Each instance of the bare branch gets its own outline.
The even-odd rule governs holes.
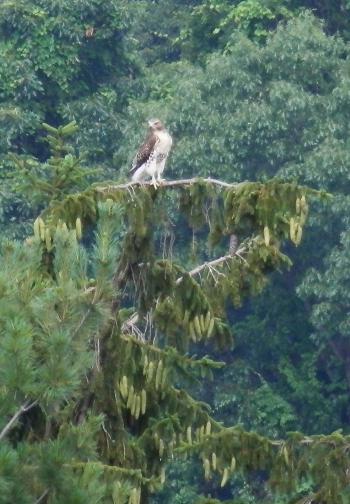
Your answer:
[[[233,254],[229,254],[218,258],[209,262],[206,262],[198,266],[192,270],[187,273],[192,277],[200,273],[207,268],[210,270],[216,266],[220,265],[236,256],[242,259],[241,254],[247,251],[247,247],[242,247]],[[176,285],[179,285],[182,281],[183,279],[183,275],[176,280]]]
[[[90,306],[84,314],[81,319],[78,325],[72,334],[72,338],[76,338],[75,337],[78,333],[84,324],[89,315],[91,311],[92,307]]]
[[[21,415],[22,413],[26,412],[32,408],[36,405],[38,401],[36,399],[34,402],[30,403],[30,401],[27,401],[21,406],[2,430],[0,433],[0,441],[5,437],[14,425],[17,420]]]
[[[169,180],[164,180],[159,184],[159,188],[166,187],[183,187],[190,186],[200,181],[220,187],[226,188],[237,187],[247,182],[233,183],[228,183],[220,180],[209,178],[202,179],[200,178],[189,178],[191,179]],[[95,191],[106,193],[111,192],[117,189],[126,189],[130,190],[138,186],[153,186],[152,181],[141,182],[143,183],[135,182],[129,182],[122,184],[110,185],[104,186],[97,186]]]
[[[47,488],[40,497],[36,500],[34,504],[38,504],[43,501],[44,498],[48,495],[49,491]]]
[[[135,336],[140,340],[144,341],[144,334],[136,325],[139,320],[138,312],[134,312],[131,317],[124,321],[122,325],[122,332],[125,334],[129,334]]]

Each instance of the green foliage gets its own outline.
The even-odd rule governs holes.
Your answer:
[[[193,7],[191,14],[188,19],[186,28],[182,29],[176,42],[181,48],[184,55],[194,60],[200,55],[213,52],[215,50],[228,51],[237,38],[237,33],[243,33],[253,40],[260,42],[264,42],[270,31],[275,29],[279,21],[291,18],[294,14],[288,7],[289,1],[245,0],[234,2],[224,0],[206,1]]]
[[[226,319],[227,300],[237,309],[244,298],[259,293],[266,284],[266,274],[290,262],[279,249],[286,238],[298,245],[301,238],[299,231],[304,226],[308,211],[306,197],[317,192],[293,184],[272,180],[266,183],[250,182],[231,184],[199,179],[174,186],[174,191],[180,191],[181,209],[191,226],[212,242],[210,230],[222,228],[222,234],[238,233],[242,240],[239,252],[209,261],[199,268],[200,278],[196,268],[188,272],[177,260],[178,251],[172,259],[159,257],[158,238],[163,224],[156,218],[157,201],[168,188],[166,184],[156,191],[151,185],[130,189],[128,184],[97,186],[75,195],[54,194],[48,207],[34,223],[34,234],[27,246],[42,247],[42,254],[35,253],[37,269],[44,268],[59,286],[63,301],[51,300],[51,309],[37,301],[37,306],[66,324],[73,320],[73,329],[55,331],[49,350],[41,353],[50,363],[39,376],[39,383],[45,383],[45,391],[38,394],[45,407],[45,437],[55,439],[54,426],[62,424],[57,417],[67,396],[73,398],[65,421],[79,423],[87,418],[90,404],[94,414],[103,419],[103,428],[114,441],[112,445],[100,434],[94,438],[98,455],[98,478],[102,478],[105,486],[101,492],[106,497],[111,490],[104,477],[114,471],[129,499],[137,500],[142,486],[143,492],[156,491],[164,482],[165,462],[175,455],[194,453],[203,461],[205,477],[215,472],[223,487],[237,467],[244,474],[257,469],[270,471],[273,485],[284,492],[291,492],[299,480],[299,472],[288,469],[288,481],[280,469],[279,447],[286,457],[283,441],[275,442],[238,428],[225,429],[211,417],[207,406],[185,391],[186,384],[213,377],[213,371],[223,366],[207,357],[200,359],[183,355],[194,344],[205,342],[224,350],[233,340]],[[276,428],[284,427],[295,420],[289,405],[281,400],[267,384],[254,392],[258,411],[257,422],[278,412],[281,418]],[[86,324],[88,332],[84,340],[90,350],[95,340],[95,364],[91,361],[91,353],[78,346],[80,356],[90,359],[82,362],[80,372],[71,363],[68,370],[61,369],[68,351],[68,334],[79,332]],[[75,240],[81,236],[81,221],[84,229],[87,223],[97,222],[96,244],[90,268],[95,278],[87,280],[88,259]],[[91,297],[91,304],[75,323],[72,284],[75,280]],[[307,463],[307,473],[319,464],[319,437],[309,441],[316,451],[306,455],[301,451],[296,451],[293,467]],[[55,130],[51,142],[53,166],[60,166],[64,161],[65,150],[59,134],[63,130]],[[27,384],[29,371],[22,365],[32,361],[24,346],[19,364],[12,364],[11,372],[19,366],[19,373]],[[321,495],[329,491],[327,483],[313,477]],[[88,385],[83,385],[81,373],[92,366]],[[340,494],[343,483],[338,479],[333,482],[335,495]],[[56,368],[51,361],[54,353],[63,352]],[[122,214],[128,228],[126,233],[119,228]],[[31,391],[35,406],[40,404],[37,391]],[[77,467],[85,470],[86,462],[79,460]],[[34,314],[35,321],[45,316],[39,311]],[[20,412],[24,413],[28,405],[25,401]],[[95,325],[87,326],[90,317]],[[123,248],[118,248],[122,236]],[[66,382],[73,388],[64,388]],[[5,380],[13,380],[10,374]]]
[[[349,38],[349,25],[347,13],[350,7],[348,0],[341,0],[341,2],[305,0],[237,0],[233,2],[225,0],[206,0],[191,6],[189,13],[178,20],[180,27],[178,36],[173,41],[174,46],[180,51],[182,58],[187,58],[193,61],[197,61],[218,50],[222,52],[230,51],[231,46],[236,44],[239,34],[243,33],[256,43],[264,43],[271,32],[275,30],[279,23],[287,21],[299,15],[309,9],[324,22],[327,32],[332,34],[340,32],[345,39]],[[167,32],[166,38],[174,34]]]
[[[341,0],[337,3],[327,0],[291,0],[290,4],[293,9],[304,8],[310,9],[318,16],[323,19],[329,33],[340,33],[345,39],[349,39],[349,22],[347,13],[349,13],[350,5],[348,0]]]
[[[215,318],[222,315],[226,298],[231,298],[234,306],[239,306],[245,296],[258,293],[265,284],[264,272],[288,263],[288,259],[279,251],[280,240],[290,236],[297,246],[300,242],[302,228],[308,215],[305,194],[313,191],[290,184],[283,184],[273,180],[267,184],[249,183],[239,184],[220,192],[213,184],[199,181],[182,190],[181,207],[188,217],[190,226],[202,226],[217,230],[222,222],[226,235],[237,231],[247,241],[241,252],[246,256],[246,263],[238,257],[227,257],[216,266],[223,272],[218,273],[209,266],[204,280],[209,294],[204,294],[196,280],[178,264],[156,258],[152,240],[157,231],[154,206],[161,189],[157,191],[141,189],[136,190],[127,198],[120,196],[122,185],[114,188],[97,188],[95,194],[87,201],[95,201],[99,198],[113,199],[125,205],[130,231],[125,235],[123,256],[119,268],[123,272],[119,279],[124,284],[128,283],[149,286],[147,290],[139,289],[137,296],[139,308],[144,314],[151,310],[160,329],[171,344],[183,348],[187,345],[183,338],[188,331],[194,341],[209,338],[216,333],[220,336],[218,343],[223,348],[231,338],[229,329]],[[75,226],[75,220],[82,215],[81,206],[89,207],[83,192],[79,199],[79,205],[73,205],[71,196],[57,205],[52,204],[47,215],[47,222],[51,226],[63,219],[71,226]],[[214,212],[209,216],[207,208],[221,209],[221,213]],[[224,274],[224,278],[219,283],[218,276]],[[250,238],[251,233],[258,233],[254,239]],[[96,210],[89,213],[97,214]]]
[[[0,224],[1,234],[22,239],[28,233],[29,221],[37,212],[28,201],[18,194],[11,178],[15,169],[12,161],[7,158],[8,151],[20,157],[24,173],[30,172],[36,179],[45,178],[49,170],[41,161],[47,158],[47,147],[38,134],[43,122],[56,126],[76,120],[82,127],[76,136],[80,151],[96,166],[101,160],[110,167],[115,149],[115,144],[121,137],[121,112],[126,105],[131,89],[132,74],[137,70],[134,56],[125,49],[124,34],[126,19],[124,3],[117,0],[69,1],[55,1],[9,0],[1,3],[0,12],[0,178],[2,187],[0,205]],[[65,173],[69,174],[77,160],[67,154]]]
[[[338,35],[349,39],[348,1],[224,1],[80,2],[4,1],[0,8],[0,74],[1,236],[24,237],[32,232],[32,220],[43,210],[26,245],[3,244],[0,316],[2,326],[0,431],[15,419],[1,439],[0,502],[137,502],[142,486],[142,501],[150,500],[149,491],[160,488],[167,461],[191,451],[208,458],[213,479],[202,484],[199,467],[191,461],[178,470],[192,474],[191,484],[170,482],[159,502],[195,502],[201,493],[205,502],[347,502],[346,483],[338,476],[347,465],[348,439],[339,435],[300,438],[301,447],[295,448],[286,430],[326,434],[349,424],[348,305],[347,301],[349,204],[348,47]],[[215,176],[238,184],[223,190],[201,179],[179,189],[129,188],[117,182],[88,186],[98,167],[111,179],[123,172],[143,134],[142,120],[160,114],[174,135],[175,145],[166,172],[172,176]],[[308,226],[300,204],[304,195],[309,205],[312,194],[294,181],[336,194],[325,207],[315,203]],[[65,126],[51,128],[49,144],[37,139],[43,121],[56,126],[76,120],[80,127],[73,136],[79,149],[70,148],[62,134]],[[223,487],[225,449],[234,453],[238,469]],[[269,446],[266,471],[254,471],[261,444]],[[223,424],[242,423],[242,446],[231,446],[239,431],[224,432]],[[296,265],[289,273],[273,274],[267,286],[268,274],[291,263],[283,253],[288,252]],[[265,483],[268,472],[272,483],[290,496],[273,496]],[[232,233],[238,240],[238,255],[229,257],[228,242]],[[245,437],[246,429],[267,437]],[[203,437],[209,416],[213,431]],[[202,399],[214,406],[213,414],[201,403]],[[212,460],[213,447],[217,451],[216,472]],[[176,477],[166,467],[166,482]],[[323,22],[317,20],[303,9],[310,8]],[[84,247],[76,244],[82,229]],[[248,446],[252,459],[241,453]],[[298,244],[296,251],[285,240]],[[208,267],[219,256],[225,259]]]
[[[78,119],[84,127],[84,134],[78,135],[80,146],[84,145],[86,153],[95,160],[101,155],[101,149],[110,145],[111,136],[121,133],[116,123],[129,92],[123,83],[136,68],[132,54],[128,54],[124,46],[124,33],[126,19],[124,3],[117,0],[69,1],[45,1],[33,2],[29,0],[13,1],[9,0],[1,3],[0,14],[0,40],[1,82],[0,88],[2,103],[0,128],[1,132],[0,151],[3,155],[10,146],[19,153],[42,155],[43,148],[33,135],[44,121],[54,125]],[[96,141],[97,132],[102,143],[98,152]]]
[[[216,268],[224,268],[225,274],[213,273],[194,282],[195,270],[187,272],[174,261],[157,259],[157,247],[150,246],[156,231],[152,217],[156,198],[161,191],[149,186],[127,193],[127,185],[94,189],[105,202],[97,203],[96,245],[90,253],[76,243],[81,233],[80,225],[71,230],[61,221],[55,221],[55,200],[44,215],[50,224],[48,228],[41,218],[36,221],[33,236],[24,245],[5,243],[2,251],[7,267],[1,278],[3,303],[2,378],[4,399],[2,436],[19,439],[30,455],[30,435],[38,438],[45,457],[50,461],[52,450],[57,451],[52,467],[49,461],[43,470],[39,464],[35,477],[39,482],[29,490],[34,494],[55,491],[60,498],[71,499],[77,487],[96,499],[105,499],[114,492],[127,496],[130,502],[139,502],[140,492],[156,491],[165,481],[165,462],[177,455],[196,453],[203,462],[205,478],[215,474],[223,487],[236,469],[244,473],[258,469],[271,471],[271,483],[282,491],[290,491],[302,473],[300,467],[309,473],[325,456],[322,446],[326,443],[332,467],[341,468],[346,459],[336,457],[336,448],[347,442],[347,438],[339,437],[333,450],[329,450],[329,439],[317,436],[304,441],[302,435],[293,435],[286,441],[273,441],[237,427],[225,428],[211,417],[208,406],[192,397],[185,389],[187,383],[212,377],[212,371],[223,366],[208,357],[198,358],[182,354],[183,347],[188,348],[193,331],[195,344],[206,336],[221,347],[227,345],[224,305],[230,294],[231,275],[242,278],[235,290],[236,296],[249,295],[261,290],[266,272],[286,262],[279,250],[280,240],[286,234],[276,208],[281,207],[288,217],[301,211],[296,202],[308,189],[275,181],[265,184],[242,184],[219,190],[212,182],[198,181],[181,190],[188,191],[197,215],[201,206],[204,213],[208,199],[228,198],[240,208],[246,208],[253,195],[255,204],[251,212],[250,237],[238,255],[226,256]],[[225,220],[240,224],[244,214],[221,202]],[[14,428],[16,420],[28,410],[36,411],[30,428]],[[322,479],[313,475],[321,496],[329,492],[329,475],[327,471]],[[144,238],[144,225],[146,229],[147,241],[138,241],[138,256],[126,253],[133,239]],[[56,464],[64,464],[65,470],[55,483],[48,484]],[[332,477],[332,495],[338,495],[344,486],[341,477]],[[278,241],[267,243],[265,231],[266,219],[272,226]],[[70,429],[85,440],[75,450]],[[129,230],[125,233],[121,230],[121,218],[124,213]],[[69,197],[57,205],[72,211]],[[146,270],[140,262],[145,247],[148,262]],[[96,496],[89,486],[101,479]],[[16,288],[10,290],[14,271],[16,271]],[[136,301],[136,307],[122,300],[127,299]],[[124,246],[120,247],[120,237],[124,234]],[[182,341],[172,336],[181,332]],[[88,270],[93,272],[94,278],[88,279]],[[272,222],[269,212],[278,217]],[[119,194],[124,191],[123,202]],[[14,479],[13,470],[8,477]]]
[[[48,254],[40,239],[30,238],[25,244],[3,241],[1,248],[3,266],[0,279],[1,289],[0,329],[1,333],[1,438],[10,435],[3,445],[2,502],[29,502],[49,492],[58,497],[53,501],[97,502],[106,490],[105,482],[99,483],[102,469],[92,464],[97,458],[96,436],[101,427],[102,417],[90,414],[77,423],[74,408],[82,382],[94,361],[90,338],[94,335],[107,315],[106,275],[96,275],[95,286],[91,288],[87,270],[87,253],[78,245],[74,232],[58,227],[53,240],[54,254]],[[19,417],[26,413],[26,422],[12,425],[9,419]],[[76,460],[83,462],[82,470],[74,470]],[[97,238],[96,255],[101,252],[102,246]],[[111,239],[113,229],[104,227]],[[53,274],[48,274],[48,263]]]
[[[281,25],[262,47],[258,47],[244,36],[239,36],[227,55],[213,54],[203,68],[182,61],[153,69],[148,72],[150,88],[144,99],[131,102],[128,132],[138,130],[140,119],[153,114],[164,117],[177,142],[169,164],[169,173],[178,176],[209,176],[236,181],[247,179],[254,180],[279,175],[292,177],[309,175],[311,160],[324,143],[323,152],[327,152],[330,138],[335,148],[326,158],[344,156],[347,149],[340,149],[341,145],[336,141],[337,135],[347,131],[345,123],[347,115],[346,91],[348,84],[346,56],[347,48],[340,39],[328,37],[324,34],[320,25],[311,15],[305,15],[291,21],[285,26]],[[128,134],[119,155],[126,161],[135,148],[139,139]],[[166,97],[155,95],[153,85],[161,89],[166,88]]]
[[[87,186],[89,178],[94,174],[96,174],[96,170],[87,169],[80,166],[81,158],[74,156],[74,150],[71,146],[67,144],[67,139],[77,132],[78,128],[75,121],[64,126],[55,128],[43,122],[43,127],[48,133],[46,139],[49,145],[51,156],[46,163],[40,163],[37,159],[20,156],[13,156],[13,160],[17,166],[17,170],[13,173],[14,186],[17,192],[26,197],[31,197],[33,204],[47,204],[53,201],[60,200],[69,192],[76,191]]]
[[[329,306],[327,297],[318,295],[323,276],[330,268],[329,255],[334,250],[343,250],[338,237],[349,228],[349,176],[348,113],[349,109],[348,48],[341,38],[325,35],[330,17],[322,24],[308,13],[279,25],[260,46],[235,32],[226,55],[216,52],[200,66],[183,61],[154,67],[146,74],[150,88],[142,101],[132,101],[130,119],[162,114],[177,142],[168,165],[169,177],[216,176],[228,181],[265,180],[272,176],[301,182],[336,194],[325,206],[316,206],[299,249],[291,254],[294,263],[299,265],[282,279],[274,275],[273,286],[249,304],[244,303],[241,311],[232,313],[235,348],[226,360],[241,358],[249,376],[255,371],[267,381],[278,401],[282,397],[296,417],[293,429],[310,433],[329,432],[341,426],[346,430],[349,422],[347,364],[344,358],[348,351],[344,341],[335,346],[341,324],[347,320],[347,308],[342,302]],[[259,412],[244,399],[260,385],[241,379],[240,384],[241,391],[234,406],[226,410],[226,421],[240,414],[247,426]],[[212,245],[223,246],[224,221],[216,218],[217,228],[212,227]],[[272,415],[255,427],[265,433],[276,428],[276,419]],[[340,14],[339,4],[312,2],[316,9]],[[336,287],[338,276],[331,275],[327,285],[328,292],[342,292],[345,288],[342,282]],[[139,139],[135,138],[119,152],[127,160],[127,152],[134,149]],[[222,393],[230,403],[227,379],[219,380]],[[199,231],[195,230],[197,246],[207,260],[205,248],[198,245]],[[296,289],[302,282],[302,299],[297,296]],[[337,258],[346,270],[347,264],[341,254]],[[236,376],[233,371],[228,380],[234,383]],[[325,319],[327,330],[317,323]],[[201,57],[198,47],[195,58]],[[203,217],[198,213],[198,225]],[[306,275],[308,267],[314,271]],[[203,39],[203,51],[207,50]]]
[[[275,26],[280,19],[291,17],[291,12],[278,1],[262,2],[258,0],[243,0],[230,10],[227,16],[222,22],[218,28],[218,30],[227,30],[229,24],[231,23],[246,33],[250,38],[259,40],[264,39],[267,37],[269,29]]]

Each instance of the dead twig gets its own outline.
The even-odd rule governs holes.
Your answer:
[[[5,437],[12,428],[16,422],[19,417],[24,413],[28,411],[36,405],[38,401],[36,400],[32,402],[31,404],[29,400],[22,405],[20,407],[17,411],[12,417],[0,433],[0,441]]]

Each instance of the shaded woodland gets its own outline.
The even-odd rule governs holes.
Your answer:
[[[347,504],[350,500],[349,450],[350,330],[350,198],[349,114],[350,110],[350,2],[280,0],[150,1],[94,0],[4,0],[0,6],[0,258],[0,503],[220,504]],[[130,183],[129,166],[147,128],[147,118],[160,116],[175,139],[165,172],[166,182],[158,188]]]

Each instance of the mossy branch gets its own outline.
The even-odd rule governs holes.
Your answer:
[[[199,182],[201,182],[214,185],[215,186],[223,188],[237,188],[247,183],[246,182],[234,183],[228,183],[217,179],[213,179],[209,177],[210,178],[196,178],[173,180],[164,180],[160,182],[158,188],[166,188],[187,187]],[[98,192],[106,193],[111,192],[122,189],[131,189],[137,187],[153,187],[152,181],[148,181],[140,183],[138,182],[130,182],[125,183],[121,184],[114,184],[103,186],[96,186],[95,189]]]
[[[147,484],[156,480],[156,478],[148,478],[143,476],[141,469],[131,469],[123,467],[119,467],[114,465],[103,464],[102,462],[94,461],[89,461],[85,462],[75,462],[64,464],[63,467],[74,469],[85,469],[87,466],[92,467],[100,468],[105,472],[110,472],[121,476],[125,478],[136,479],[140,483]]]
[[[179,364],[190,366],[192,368],[201,367],[205,366],[214,369],[219,369],[225,366],[225,362],[215,361],[206,356],[199,359],[195,359],[192,357],[179,353],[175,348],[171,347],[160,348],[150,343],[141,341],[134,337],[129,335],[121,334],[121,339],[127,343],[131,341],[134,345],[147,349],[151,353],[155,354],[161,358],[170,359],[175,362]]]

